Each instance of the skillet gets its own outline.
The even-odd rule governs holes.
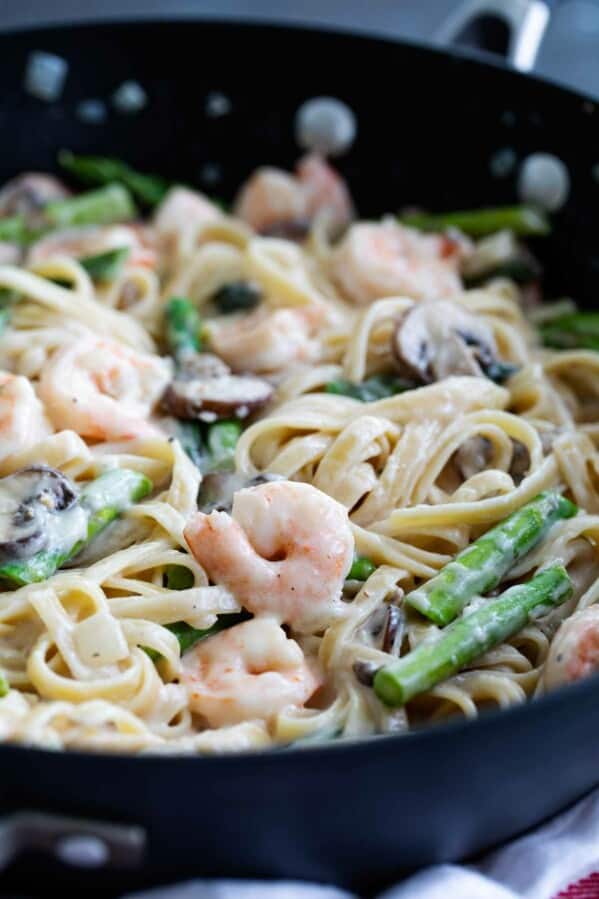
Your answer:
[[[357,116],[358,136],[350,151],[337,161],[365,218],[407,204],[448,210],[515,202],[517,166],[498,175],[497,157],[520,159],[538,150],[554,153],[566,163],[571,179],[570,199],[555,218],[552,236],[534,248],[544,264],[547,295],[567,294],[591,304],[599,287],[599,185],[592,174],[599,157],[599,107],[592,100],[552,84],[462,54],[344,33],[241,23],[153,21],[64,27],[0,35],[1,180],[28,169],[53,169],[59,148],[118,156],[143,169],[189,181],[227,199],[253,168],[264,162],[289,167],[299,153],[293,137],[293,115],[305,99],[328,94],[346,102]],[[597,680],[591,680],[511,711],[489,711],[476,723],[458,721],[409,735],[220,758],[133,757],[54,752],[7,745],[0,747],[0,864],[12,864],[10,881],[24,891],[43,874],[53,888],[74,895],[202,875],[293,877],[336,883],[366,893],[423,864],[467,857],[517,834],[580,797],[599,781]],[[45,104],[22,91],[23,69],[30,53],[42,49],[67,59],[70,73],[60,103]],[[148,92],[148,106],[134,117],[111,113],[102,124],[82,121],[75,112],[81,100],[108,97],[120,83],[134,77]],[[207,115],[206,99],[216,91],[231,101],[228,115]]]

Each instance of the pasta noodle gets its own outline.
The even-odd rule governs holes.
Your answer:
[[[448,284],[460,283],[460,254],[477,253],[466,239],[441,252],[444,236],[410,233],[407,256],[392,269],[388,249],[364,245],[364,258],[340,256],[339,207],[336,221],[304,204],[311,226],[302,240],[254,230],[252,224],[217,211],[203,197],[196,216],[177,217],[177,197],[168,197],[170,233],[160,210],[146,230],[156,262],[130,260],[109,280],[95,281],[72,243],[42,259],[0,266],[0,296],[11,296],[10,317],[0,341],[0,478],[41,465],[64,474],[80,494],[103,474],[126,469],[151,480],[152,494],[126,508],[118,520],[46,578],[20,585],[6,583],[0,595],[0,668],[10,687],[0,701],[0,739],[52,747],[144,752],[225,752],[321,739],[396,733],[458,714],[473,719],[488,706],[509,707],[543,692],[553,642],[563,621],[597,603],[599,519],[599,355],[591,349],[552,350],[541,346],[537,329],[524,314],[524,288],[505,278],[489,278],[480,286],[447,294]],[[216,351],[234,371],[217,377],[257,379],[268,386],[268,405],[238,401],[234,414],[221,414],[226,400],[205,404],[196,419],[207,443],[213,421],[238,415],[243,427],[233,456],[237,490],[262,478],[313,486],[344,516],[351,551],[372,563],[366,579],[345,578],[342,597],[330,595],[325,626],[310,625],[310,570],[290,588],[301,593],[288,617],[249,607],[264,634],[254,631],[252,650],[262,661],[240,662],[235,654],[251,652],[241,638],[250,623],[242,591],[217,578],[187,532],[209,477],[188,448],[162,394],[173,378],[164,325],[165,308],[172,297],[186,297],[203,318],[203,352]],[[386,705],[374,693],[368,674],[441,637],[442,628],[404,603],[404,597],[439,572],[454,556],[545,490],[565,494],[579,506],[579,514],[556,523],[542,542],[512,565],[507,581],[521,584],[556,561],[568,568],[574,595],[396,709]],[[501,383],[464,367],[418,378],[397,352],[398,330],[417,310],[449,299],[454,310],[483,326],[496,355],[511,370]],[[48,375],[59,353],[93,340],[98,350],[72,362],[72,382],[55,384]],[[260,301],[232,310],[221,309],[214,297],[238,284],[251,285]],[[378,396],[357,396],[356,390],[394,377],[409,383]],[[248,530],[250,549],[274,565],[280,558],[260,550],[258,506]],[[186,653],[177,628],[210,634]],[[34,388],[29,399],[12,402],[8,391],[25,380]],[[321,512],[322,573],[328,541],[338,539]],[[72,392],[72,405],[57,414],[58,391]],[[289,701],[277,700],[265,671],[272,675]],[[316,501],[298,493],[308,521]],[[357,299],[343,288],[350,282],[365,292]],[[274,619],[288,627],[266,638]],[[234,616],[235,625],[224,630],[220,616]],[[206,695],[223,696],[215,712]],[[384,236],[401,227],[385,220]],[[382,270],[390,286],[380,292]],[[204,676],[205,693],[193,685]],[[472,609],[489,601],[476,597]]]

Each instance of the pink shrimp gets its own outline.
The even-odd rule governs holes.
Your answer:
[[[46,417],[42,404],[36,395],[32,385],[27,378],[0,371],[0,459],[4,458],[27,449],[52,433],[52,429]]]
[[[270,233],[285,226],[309,225],[310,221],[319,213],[326,213],[332,223],[340,225],[347,223],[353,215],[351,198],[344,182],[335,170],[321,157],[311,153],[298,162],[295,176],[276,168],[264,167],[255,171],[241,189],[235,204],[235,213],[260,233]]]
[[[200,643],[183,657],[182,681],[187,689],[190,709],[201,715],[211,727],[221,727],[248,720],[270,720],[285,708],[291,706],[303,706],[320,685],[320,678],[308,665],[298,644],[287,636],[281,627],[271,618],[256,618],[231,628]]]
[[[385,296],[405,295],[414,299],[434,299],[448,297],[459,292],[462,286],[458,271],[461,251],[458,244],[441,235],[424,234],[390,220],[379,223],[359,223],[351,227],[333,254],[331,262],[331,273],[334,280],[349,299],[358,304],[366,304]]]
[[[173,187],[168,192],[158,208],[153,220],[153,224],[158,234],[164,237],[175,236],[190,230],[196,230],[206,224],[210,224],[224,218],[219,207],[199,192],[183,187]]]
[[[267,614],[289,624],[298,633],[314,633],[327,627],[342,610],[341,593],[345,577],[352,561],[354,541],[345,508],[312,485],[287,481],[275,481],[239,491],[234,495],[232,515],[223,512],[197,513],[185,528],[185,536],[192,553],[214,582],[226,586],[243,606],[255,614]]]
[[[319,352],[319,345],[312,335],[315,325],[322,321],[323,313],[319,307],[300,307],[271,310],[262,307],[251,313],[219,322],[212,322],[207,326],[208,336],[211,347],[233,370],[261,373],[273,373],[298,363],[316,362]]]
[[[553,640],[543,671],[543,682],[548,690],[584,678],[599,670],[599,606],[593,605],[576,613],[563,621]]]
[[[102,440],[114,440],[156,436],[162,432],[147,420],[171,378],[171,368],[168,360],[148,354],[137,352],[113,340],[91,335],[69,341],[57,350],[43,368],[38,391],[56,428],[72,429],[82,436]]]

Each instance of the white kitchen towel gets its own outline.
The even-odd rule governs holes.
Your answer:
[[[488,855],[475,865],[440,865],[427,868],[379,894],[378,899],[599,899],[599,789],[569,810],[533,832]],[[128,895],[125,899],[360,899],[354,894],[328,886],[311,885],[297,882],[270,882],[219,880],[200,880]]]

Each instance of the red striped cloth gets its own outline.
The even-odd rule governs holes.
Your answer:
[[[599,899],[599,871],[591,874],[573,883],[566,888],[560,891],[555,897],[555,899]]]

